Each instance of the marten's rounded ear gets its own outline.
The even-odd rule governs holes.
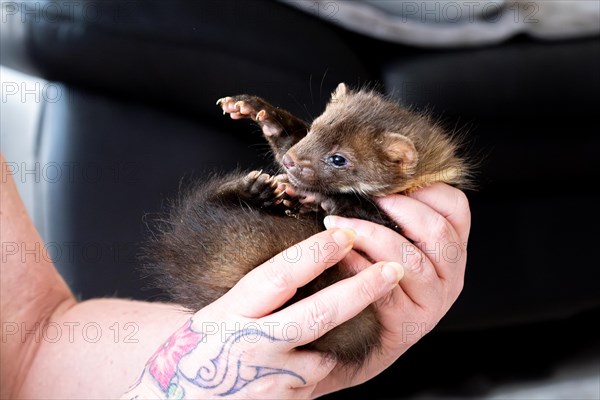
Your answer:
[[[335,101],[340,99],[345,96],[349,91],[346,86],[344,82],[340,83],[339,83],[337,87],[334,92],[333,92],[331,97],[331,101]]]
[[[418,161],[418,153],[411,139],[398,133],[389,132],[384,135],[383,148],[382,150],[386,153],[389,159],[399,163],[404,175],[410,175],[415,172]]]

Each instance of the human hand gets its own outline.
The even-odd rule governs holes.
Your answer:
[[[285,308],[281,308],[299,288],[339,261],[350,252],[356,236],[351,229],[331,229],[311,237],[254,269],[224,296],[196,313],[185,325],[177,330],[149,360],[139,380],[123,398],[224,398],[313,398],[317,388],[336,366],[334,361],[326,359],[320,353],[297,348],[325,334],[328,330],[355,316],[367,306],[385,296],[396,287],[403,274],[403,268],[397,263],[378,263],[367,266],[359,273]],[[327,255],[324,260],[315,255]]]
[[[380,207],[401,226],[405,237],[385,227],[362,220],[327,216],[326,223],[328,227],[351,228],[358,234],[353,248],[363,251],[374,261],[396,261],[404,266],[405,275],[398,286],[374,304],[383,327],[381,351],[373,354],[358,374],[350,375],[342,368],[335,368],[317,387],[315,394],[319,395],[362,383],[378,374],[390,365],[425,334],[431,330],[447,312],[462,290],[466,263],[466,248],[470,227],[470,214],[468,201],[463,192],[444,184],[439,183],[413,193],[408,196],[392,195],[377,200]],[[369,267],[372,263],[353,250],[342,262],[345,266],[358,271]]]

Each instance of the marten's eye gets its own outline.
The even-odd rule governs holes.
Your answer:
[[[327,162],[335,167],[339,168],[342,167],[346,166],[347,162],[347,160],[342,156],[338,154],[331,155],[333,156],[328,157]]]

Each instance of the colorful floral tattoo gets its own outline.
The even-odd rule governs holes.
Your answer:
[[[202,339],[204,334],[195,332],[191,328],[192,321],[191,319],[172,335],[155,353],[150,359],[147,365],[149,373],[169,399],[182,399],[184,395],[183,389],[178,391],[178,378],[177,374],[178,364],[181,358],[195,349]]]

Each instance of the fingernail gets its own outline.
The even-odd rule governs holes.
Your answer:
[[[396,283],[400,281],[404,275],[404,271],[403,267],[399,263],[393,262],[388,262],[382,266],[382,274],[387,282],[392,283]]]
[[[343,249],[349,246],[354,242],[356,235],[355,231],[345,228],[347,229],[337,229],[332,233],[332,237],[337,244]]]
[[[324,218],[324,224],[327,229],[329,229],[340,226],[342,221],[346,220],[345,219],[341,217],[329,215]]]
[[[323,221],[324,225],[325,225],[326,229],[330,229],[332,228],[334,223],[334,219],[335,217],[330,216],[326,216]]]

